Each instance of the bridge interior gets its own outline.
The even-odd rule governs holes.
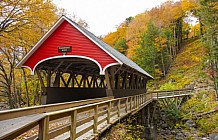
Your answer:
[[[146,84],[149,79],[148,77],[133,69],[129,67],[124,65],[122,66],[118,65],[112,66],[107,68],[104,75],[100,75],[100,71],[98,65],[92,61],[86,59],[73,57],[73,58],[60,58],[48,60],[40,64],[36,68],[36,72],[40,80],[44,98],[44,104],[63,102],[80,100],[87,99],[97,98],[110,96],[114,96],[115,98],[128,96],[140,94],[146,92]]]
[[[93,98],[106,97],[106,90],[105,92],[106,85],[104,76],[98,74],[100,73],[99,68],[95,63],[89,60],[81,58],[77,58],[73,57],[74,58],[61,58],[53,59],[45,61],[39,65],[37,66],[36,71],[41,83],[41,86],[43,90],[43,96],[46,96],[45,104],[52,103],[54,103],[72,101],[87,99]]]

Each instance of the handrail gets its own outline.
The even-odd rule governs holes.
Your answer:
[[[22,108],[7,110],[0,111],[0,121],[8,119],[20,117],[24,116],[29,115],[40,113],[44,113],[54,111],[63,109],[68,108],[79,106],[96,102],[99,102],[111,99],[113,99],[112,95],[111,97],[107,97],[99,98],[84,100],[68,102],[52,104],[36,106],[30,107]]]
[[[96,138],[101,133],[109,127],[120,119],[130,114],[134,114],[151,102],[156,99],[163,98],[167,98],[179,96],[179,95],[184,96],[189,95],[192,89],[181,89],[183,90],[165,91],[161,92],[157,91],[137,95],[114,99],[110,98],[98,99],[87,100],[80,102],[74,102],[75,104],[70,103],[63,108],[55,104],[53,105],[47,105],[40,107],[36,107],[24,109],[19,109],[10,111],[6,111],[0,112],[0,118],[13,118],[12,116],[5,117],[5,114],[11,114],[21,111],[24,117],[27,114],[34,114],[36,112],[43,115],[40,119],[34,120],[31,125],[27,124],[25,128],[19,129],[10,132],[11,136],[5,135],[0,135],[0,139],[12,139],[29,130],[38,125],[38,134],[33,136],[27,139],[34,139],[38,137],[39,140],[46,140],[60,137],[65,136],[65,138],[74,140],[78,138],[83,138],[88,137],[88,139]],[[64,118],[70,121],[65,124],[61,125],[54,128],[49,127],[54,122]],[[52,106],[55,107],[52,110]],[[21,115],[15,115],[16,117]],[[60,109],[56,109],[59,107]],[[187,94],[180,94],[185,93]]]
[[[98,135],[101,130],[99,126],[104,124],[104,127],[107,127],[112,124],[119,120],[121,118],[138,109],[142,108],[145,103],[150,100],[151,101],[153,100],[152,95],[153,94],[146,95],[148,94],[141,94],[139,95],[115,99],[107,100],[109,101],[104,101],[97,103],[90,104],[83,106],[66,109],[65,110],[57,111],[46,113],[46,117],[43,119],[43,126],[39,126],[42,127],[46,124],[49,124],[50,121],[56,120],[62,117],[67,117],[67,116],[71,118],[70,122],[71,122],[69,129],[65,127],[60,130],[60,129],[57,131],[61,131],[65,132],[66,130],[71,132],[67,136],[74,140],[79,137],[83,135],[87,132],[91,133],[93,137],[99,136]],[[92,110],[93,111],[93,115],[88,117],[93,117],[93,122],[90,123],[89,119],[86,119],[89,121],[84,121],[82,125],[78,126],[81,127],[85,127],[80,131],[79,129],[76,122],[80,121],[77,118],[79,113],[81,113]],[[47,127],[44,127],[44,131],[40,131],[39,135],[39,139],[47,140],[50,139],[54,138],[49,130],[49,129],[48,125],[45,126]],[[102,108],[100,107],[105,107],[105,110],[107,110],[107,114],[105,115],[100,116],[100,115],[102,111],[98,108]],[[115,120],[111,119],[115,117]],[[82,131],[85,129],[87,131]],[[54,131],[51,133],[55,133]]]
[[[173,90],[169,91],[171,90],[156,91],[149,92],[147,93],[151,93],[153,94],[153,98],[156,100],[159,99],[168,98],[172,98],[180,96],[183,96],[190,95],[194,89],[192,88],[188,88],[184,89],[177,90]]]
[[[191,91],[189,90],[193,91],[195,89],[193,88],[185,88],[183,89],[168,90],[159,90],[149,91],[146,93],[158,93],[156,92],[161,93],[162,93],[165,92],[163,93],[168,92],[173,92],[186,91]]]
[[[133,112],[137,112],[137,110],[143,107],[147,103],[147,104],[153,101],[152,94],[147,94],[143,94],[120,98],[105,100],[106,101],[97,102],[80,106],[73,107],[60,110],[53,111],[45,113],[41,113],[46,117],[43,117],[39,120],[34,121],[33,125],[29,126],[28,124],[27,128],[20,130],[16,130],[10,133],[13,136],[1,136],[0,134],[0,139],[6,139],[10,138],[10,139],[14,138],[38,125],[39,126],[38,130],[38,138],[42,140],[52,139],[52,138],[56,137],[60,134],[61,135],[70,131],[71,132],[67,135],[73,139],[75,139],[84,135],[88,132],[92,134],[93,137],[96,137],[100,131],[103,131],[111,125],[120,119]],[[65,117],[70,118],[70,124],[58,127],[59,128],[51,129],[49,126],[50,123],[57,120]],[[79,119],[80,116],[85,114],[87,112],[91,112],[91,115],[84,117],[86,118]],[[37,136],[33,136],[32,140],[37,137]],[[98,128],[103,126],[103,129]]]

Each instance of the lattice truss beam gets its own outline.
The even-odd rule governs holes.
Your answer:
[[[91,62],[86,60],[76,59],[72,61],[64,59],[57,59],[59,60],[55,60],[47,61],[43,63],[38,67],[37,66],[36,72],[39,78],[41,85],[43,91],[46,92],[46,87],[55,87],[78,88],[96,88],[119,89],[146,89],[146,83],[148,79],[146,77],[135,70],[126,66],[113,66],[106,69],[105,74],[106,75],[99,75],[99,71],[97,66]]]
[[[185,102],[188,98],[188,96],[179,96],[177,97],[171,98],[167,98],[159,99],[159,101],[160,105],[161,105],[165,108],[169,108],[169,109],[173,107],[176,107],[174,108],[178,109],[182,106],[180,105]]]

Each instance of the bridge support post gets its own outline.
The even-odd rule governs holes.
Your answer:
[[[46,104],[47,96],[46,94],[41,94],[41,104],[44,105]]]
[[[155,115],[156,115],[155,111],[156,106],[156,102],[154,102],[145,107],[140,111],[141,115],[138,115],[142,118],[140,118],[141,122],[141,125],[145,126],[144,127],[144,131],[142,135],[141,136],[141,137],[146,139],[147,140],[155,140],[156,138],[156,132],[157,126],[155,118],[156,118]]]

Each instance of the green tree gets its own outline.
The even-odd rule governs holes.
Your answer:
[[[216,94],[217,102],[218,100],[218,5],[217,7],[218,3],[217,0],[201,0],[200,5],[201,3],[201,7],[199,13],[202,22],[205,28],[205,33],[202,39],[203,39],[204,44],[207,48],[209,50],[210,64],[212,71],[211,77],[212,77],[214,82]]]
[[[155,71],[156,63],[157,49],[156,39],[158,36],[158,30],[156,26],[154,24],[152,20],[150,20],[147,25],[147,29],[145,33],[142,34],[142,39],[140,47],[138,48],[136,52],[137,52],[137,56],[136,61],[139,65],[149,73],[153,75],[155,80],[155,87],[156,85],[156,75]]]

